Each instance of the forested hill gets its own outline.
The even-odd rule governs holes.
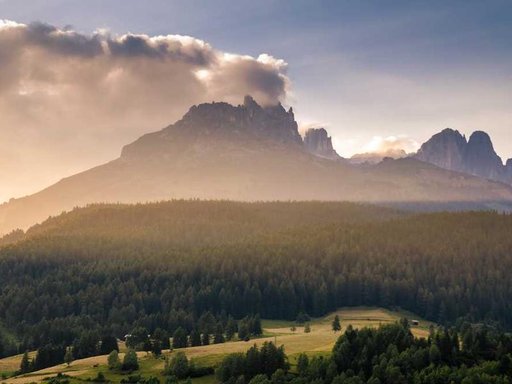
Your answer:
[[[25,233],[18,230],[0,239],[0,245],[26,240],[51,241],[57,237],[62,240],[80,237],[115,240],[165,243],[173,247],[182,246],[201,246],[245,241],[262,235],[293,228],[308,228],[333,224],[343,224],[386,220],[405,215],[398,210],[365,204],[337,202],[259,202],[249,203],[226,201],[177,200],[154,203],[129,205],[123,204],[95,204],[50,218],[41,224],[35,225]]]
[[[0,249],[0,314],[3,327],[18,338],[23,347],[36,347],[50,342],[69,345],[86,330],[123,336],[137,326],[145,326],[151,334],[157,327],[172,333],[179,325],[189,332],[196,328],[198,319],[206,313],[213,315],[221,325],[229,315],[239,319],[252,313],[268,318],[295,319],[301,311],[315,317],[342,306],[365,305],[389,307],[398,306],[444,324],[452,323],[463,317],[468,320],[498,322],[510,329],[512,324],[512,216],[489,212],[443,213],[411,215],[372,206],[337,203],[252,203],[176,201],[134,206],[115,205],[93,206],[56,217],[18,237],[17,241]]]

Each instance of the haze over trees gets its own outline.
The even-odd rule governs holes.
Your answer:
[[[121,205],[93,206],[54,218],[32,229],[17,242],[0,248],[0,272],[3,288],[0,292],[0,313],[5,335],[1,338],[4,355],[19,351],[40,349],[35,365],[42,366],[57,358],[63,361],[67,346],[73,346],[74,359],[99,352],[101,335],[123,337],[141,326],[154,341],[155,333],[162,344],[181,327],[188,343],[198,342],[198,332],[202,343],[215,341],[215,334],[256,334],[259,317],[292,320],[322,315],[339,307],[361,305],[390,307],[399,306],[442,324],[454,324],[463,320],[493,323],[509,328],[512,324],[512,236],[512,216],[490,212],[446,213],[407,215],[389,209],[353,204],[329,203],[247,203],[178,201],[147,205],[125,206]]]
[[[287,110],[280,104],[260,106],[251,96],[246,96],[243,103],[235,106],[224,102],[206,103],[192,106],[181,119],[161,130],[144,135],[122,149],[120,158],[66,178],[33,195],[0,204],[0,235],[19,228],[25,229],[37,222],[74,207],[99,202],[118,202],[133,203],[181,198],[224,199],[241,201],[310,200],[388,203],[423,209],[422,204],[429,204],[442,210],[446,206],[451,209],[483,209],[499,207],[512,211],[512,186],[489,180],[487,172],[458,173],[430,164],[432,157],[420,158],[429,162],[410,157],[395,160],[388,158],[378,164],[355,166],[337,156],[324,130],[317,131],[320,135],[309,135],[305,143],[301,138],[292,108]],[[457,153],[448,153],[434,158],[455,158]],[[512,168],[501,166],[500,174],[508,175]],[[491,156],[495,150],[485,147]]]

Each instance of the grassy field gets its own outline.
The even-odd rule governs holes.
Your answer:
[[[429,333],[429,327],[434,324],[419,318],[413,314],[401,311],[391,311],[379,308],[355,307],[357,308],[343,308],[322,318],[314,319],[309,322],[311,329],[311,333],[304,333],[304,327],[288,321],[270,320],[263,320],[262,324],[264,329],[265,337],[254,339],[248,342],[240,341],[181,349],[187,354],[189,359],[193,359],[198,365],[207,366],[215,366],[227,354],[235,352],[244,352],[254,344],[261,344],[266,341],[271,341],[284,346],[292,364],[299,353],[304,352],[310,354],[329,354],[336,340],[348,325],[358,328],[367,327],[377,327],[381,325],[394,322],[403,317],[420,320],[419,326],[412,326],[412,333],[417,337],[427,337]],[[42,381],[46,378],[61,373],[74,377],[73,382],[77,382],[95,377],[99,371],[103,372],[108,380],[117,383],[125,376],[118,373],[109,371],[107,367],[107,356],[97,356],[75,361],[68,367],[64,364],[17,377],[6,379],[1,382],[22,384]],[[140,368],[140,374],[146,377],[153,376],[158,377],[164,383],[162,372],[164,366],[164,358],[156,359],[151,355],[144,352],[139,352]],[[19,368],[21,356],[15,356],[0,360],[0,371],[12,372]],[[331,329],[331,323],[336,313],[340,316],[342,331],[335,334]],[[209,384],[215,382],[213,375],[192,380],[194,384]],[[171,352],[165,350],[164,355],[168,356]],[[292,332],[292,325],[297,328]],[[120,345],[122,352],[125,347]],[[124,355],[120,353],[121,360]]]

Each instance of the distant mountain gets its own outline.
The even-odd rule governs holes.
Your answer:
[[[211,146],[207,143],[213,140],[213,144],[219,141],[237,143],[243,146],[250,142],[258,143],[262,141],[271,142],[275,145],[288,147],[300,150],[303,144],[293,112],[291,107],[287,112],[281,104],[263,108],[250,96],[246,96],[243,105],[235,106],[222,102],[207,103],[191,107],[181,120],[163,130],[145,135],[123,148],[121,158],[128,160],[158,158],[171,154],[175,156],[181,151],[189,148],[189,144],[200,142],[207,147]]]
[[[462,134],[455,130],[448,128],[434,136],[422,145],[415,157],[416,159],[430,163],[445,169],[466,173],[487,179],[512,184],[512,161],[509,160],[505,166],[502,160],[496,153],[491,140],[488,134],[481,131],[477,131],[472,134],[468,141]]]
[[[329,159],[336,160],[341,159],[341,158],[334,149],[332,144],[332,140],[324,128],[311,128],[306,131],[304,139],[304,146],[307,151],[317,156]]]
[[[331,151],[327,134],[321,131],[312,134],[307,145],[301,140],[292,109],[286,110],[280,105],[261,107],[250,97],[246,97],[242,105],[235,106],[225,103],[211,103],[194,106],[177,122],[159,131],[145,135],[123,148],[121,155],[118,159],[64,179],[38,193],[0,205],[0,235],[16,228],[25,228],[63,211],[92,203],[141,202],[186,198],[239,200],[243,201],[270,200],[316,200],[380,202],[445,202],[461,202],[474,203],[481,207],[487,206],[488,202],[512,201],[512,188],[505,185],[442,169],[415,159],[385,160],[379,164],[366,167],[357,167],[342,161],[332,161],[334,157],[314,155],[308,151],[312,148]]]
[[[407,157],[409,155],[402,149],[390,149],[383,152],[369,152],[357,154],[353,155],[348,161],[352,164],[376,164],[381,162],[387,158],[395,159],[399,159]]]

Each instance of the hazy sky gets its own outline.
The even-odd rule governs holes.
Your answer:
[[[491,135],[499,154],[505,159],[512,156],[512,1],[288,1],[266,0],[254,1],[86,0],[0,0],[0,19],[11,20],[24,26],[3,22],[0,29],[0,200],[33,192],[67,175],[117,157],[122,146],[147,131],[155,130],[177,119],[191,103],[221,99],[235,102],[248,91],[267,103],[280,99],[293,106],[302,125],[323,125],[329,130],[338,151],[345,156],[366,150],[398,145],[410,150],[442,128],[451,127],[469,135],[473,130],[485,130]],[[169,35],[188,35],[197,39],[186,39]],[[147,35],[135,39],[126,33]]]

